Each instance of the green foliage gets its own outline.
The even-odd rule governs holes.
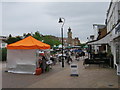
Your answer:
[[[107,52],[107,56],[109,57],[113,57],[113,55],[111,51],[111,47],[109,46],[108,45]]]
[[[82,48],[87,44],[82,43],[84,44],[80,44],[81,48]]]
[[[47,35],[43,37],[44,43],[46,43],[50,45],[51,45],[52,48],[55,44],[57,46],[62,43],[54,37],[49,35]]]
[[[34,35],[33,33],[33,37],[36,39],[41,41],[42,40],[42,36],[41,35],[37,30]]]
[[[9,33],[9,37],[12,37],[11,33],[10,35]]]
[[[25,37],[32,36],[31,33],[29,33],[25,35]]]
[[[37,30],[37,33],[36,31],[34,35],[33,33],[33,37],[38,40],[41,41],[42,41],[47,44],[49,44],[52,48],[55,44],[57,47],[60,43],[61,44],[59,40],[54,36],[50,35],[44,35],[46,36],[41,35]]]
[[[2,61],[6,61],[7,57],[7,49],[6,48],[2,48],[2,54],[0,54],[0,59],[2,57]],[[2,55],[3,56],[1,56],[1,55]]]
[[[22,39],[20,38],[22,37],[18,36],[16,37],[10,37],[6,40],[3,40],[8,44],[15,43],[16,42]]]
[[[45,43],[50,45],[52,48],[55,44],[57,46],[62,43],[57,39],[59,38],[56,37],[51,35],[47,35],[43,36],[43,35],[38,32],[40,31],[36,31],[33,35],[33,33],[26,33],[28,34],[24,33],[23,36],[24,37],[33,36],[34,38]],[[20,36],[14,37],[13,38],[11,34],[10,34],[8,39],[4,41],[9,44],[14,43],[22,39],[21,38]]]

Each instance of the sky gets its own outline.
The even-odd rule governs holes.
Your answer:
[[[67,33],[69,26],[72,30],[72,32],[73,38],[78,37],[79,37],[80,41],[83,43],[87,41],[87,37],[94,34],[94,31],[92,25],[95,24],[104,24],[105,22],[106,17],[106,13],[108,9],[109,5],[109,2],[2,2],[2,35],[7,36],[10,34],[13,36],[23,35],[23,33],[29,33],[39,31],[41,34],[46,35],[53,35],[59,37],[61,37],[61,25],[62,24],[58,23],[58,19],[61,17],[65,19],[64,30],[64,37],[67,37]]]

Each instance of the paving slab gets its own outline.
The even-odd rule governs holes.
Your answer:
[[[79,60],[81,61],[75,61],[73,62],[78,64],[79,77],[74,76],[70,76],[71,72],[70,70],[70,66],[66,64],[64,68],[63,69],[58,62],[57,65],[53,66],[53,68],[48,72],[42,74],[38,76],[34,75],[15,74],[9,73],[3,71],[2,76],[2,83],[3,83],[2,87],[5,88],[118,88],[118,76],[116,74],[116,70],[111,68],[107,68],[99,67],[98,65],[94,65],[88,66],[85,70],[85,67],[83,65],[83,60]]]
[[[27,88],[118,88],[118,78],[116,74],[116,71],[114,69],[108,68],[102,68],[98,66],[93,66],[89,67],[86,69],[82,66],[83,61],[79,61],[81,62],[78,62],[79,68],[79,75],[78,77],[74,77],[70,76],[71,72],[70,74],[70,68],[68,67],[61,71],[56,73],[53,75],[47,78],[46,78],[43,80],[33,84]]]

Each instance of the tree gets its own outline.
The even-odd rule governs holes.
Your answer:
[[[28,34],[24,33],[23,36],[25,38],[29,36],[32,36],[36,39],[40,41],[42,41],[47,44],[49,44],[52,48],[55,44],[57,46],[62,43],[58,40],[58,38],[57,37],[50,35],[44,35],[43,37],[43,35],[38,32],[40,31],[36,31],[33,35],[33,33],[26,33]],[[4,41],[9,44],[10,44],[18,41],[22,39],[20,36],[12,37],[12,35],[10,34],[8,39]]]
[[[25,37],[32,36],[31,33],[28,33],[28,35],[27,33]]]
[[[3,40],[8,44],[15,43],[16,42],[22,39],[20,38],[22,37],[18,36],[16,37],[10,37],[6,40]]]
[[[40,31],[36,31],[34,35],[33,33],[33,37],[36,39],[41,41],[42,39],[42,37],[40,33],[38,32]]]
[[[26,37],[26,33],[24,33],[23,36]]]
[[[81,46],[82,49],[86,44],[84,43],[79,45]]]
[[[2,59],[0,58],[2,61],[6,61],[7,57],[7,49],[6,48],[2,48]],[[1,58],[1,54],[0,56]]]
[[[57,39],[55,36],[47,35],[43,37],[44,43],[46,43],[50,45],[52,48],[55,44],[57,46],[62,43],[58,40]]]
[[[22,40],[22,38],[20,36],[16,36],[16,41]]]
[[[9,37],[12,37],[11,33],[10,35],[9,33]]]

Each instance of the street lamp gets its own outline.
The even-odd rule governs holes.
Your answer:
[[[62,67],[64,67],[64,63],[63,54],[63,28],[65,21],[65,19],[63,18],[59,18],[59,22],[57,23],[62,23],[61,30],[62,43]]]

